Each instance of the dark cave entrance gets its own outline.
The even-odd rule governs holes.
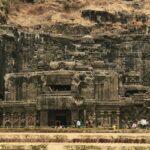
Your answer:
[[[71,111],[69,110],[49,110],[48,113],[48,125],[52,127],[56,127],[55,126],[59,127],[61,126],[66,127],[71,125]]]

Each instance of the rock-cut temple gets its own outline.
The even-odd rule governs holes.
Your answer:
[[[57,125],[72,126],[76,120],[80,120],[84,126],[88,120],[91,122],[93,127],[111,128],[114,124],[119,128],[130,127],[131,123],[144,118],[148,120],[150,119],[150,107],[149,76],[150,56],[147,49],[150,48],[148,35],[135,35],[131,34],[110,36],[101,34],[97,35],[82,34],[69,36],[65,36],[62,34],[54,34],[35,32],[31,32],[25,31],[19,28],[18,28],[5,25],[1,26],[0,39],[0,127],[53,127]],[[78,31],[82,33],[83,28],[79,28]]]

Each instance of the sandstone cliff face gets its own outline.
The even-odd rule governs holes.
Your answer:
[[[29,1],[25,3],[12,3],[7,18],[7,24],[0,25],[0,66],[1,70],[0,75],[0,99],[14,100],[25,99],[34,99],[41,90],[46,91],[45,82],[45,77],[49,71],[52,73],[59,71],[66,77],[66,72],[73,75],[72,88],[77,90],[75,96],[82,95],[85,99],[90,101],[90,99],[111,101],[113,100],[121,102],[115,105],[126,105],[126,101],[130,103],[141,104],[148,108],[149,104],[150,68],[150,59],[149,55],[150,47],[150,13],[147,9],[149,5],[148,0],[130,1],[125,1],[121,0],[115,1],[111,0],[107,2],[103,1],[95,1],[91,2],[87,0],[69,1],[69,2],[65,0],[61,1],[52,0],[54,1],[42,2],[37,2],[33,3]],[[149,112],[144,111],[144,114],[147,114],[147,119],[149,116]],[[60,79],[54,78],[53,82]],[[83,102],[79,100],[78,105]]]
[[[26,69],[31,71],[35,71],[42,66],[44,70],[48,70],[50,61],[72,61],[77,60],[86,65],[88,62],[95,63],[98,61],[102,61],[106,64],[110,64],[114,65],[114,69],[120,74],[121,78],[125,78],[125,74],[129,73],[133,71],[139,74],[140,77],[139,82],[144,85],[150,85],[149,72],[150,72],[149,67],[150,63],[149,56],[149,47],[150,49],[149,38],[150,29],[149,22],[149,15],[146,10],[148,3],[147,1],[116,1],[118,2],[110,1],[108,7],[105,2],[98,3],[97,1],[89,3],[90,2],[80,1],[72,2],[62,1],[59,6],[62,14],[65,6],[70,10],[64,10],[71,13],[76,12],[80,10],[80,16],[83,20],[91,22],[89,26],[73,22],[63,22],[60,17],[60,22],[49,24],[51,20],[47,25],[42,23],[34,26],[18,27],[14,24],[13,27],[8,27],[11,25],[1,26],[1,54],[5,53],[4,61],[5,59],[5,70],[3,66],[2,72],[6,73],[22,71]],[[47,6],[51,6],[55,4],[56,9],[57,0],[51,2],[43,2],[42,4],[38,2],[33,5],[33,12],[30,7],[28,11],[29,15],[38,12],[44,13],[44,4],[50,4]],[[8,18],[8,22],[13,23],[11,19],[15,16],[12,11],[19,17],[19,11],[23,12],[23,5],[22,3],[17,5],[19,10],[17,15],[17,10],[13,8]],[[101,5],[99,10],[93,8],[97,4]],[[122,7],[114,9],[114,4],[117,4]],[[26,4],[29,8],[31,4]],[[6,22],[1,19],[1,23]],[[56,12],[53,6],[52,10]],[[112,3],[112,9],[110,6]],[[24,20],[25,23],[28,20]],[[3,63],[1,63],[2,67]],[[121,79],[124,83],[123,79]]]

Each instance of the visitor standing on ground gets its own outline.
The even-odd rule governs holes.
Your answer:
[[[132,125],[132,128],[135,129],[137,128],[137,123],[135,121]]]
[[[77,128],[80,128],[81,124],[81,121],[79,120],[77,120]]]

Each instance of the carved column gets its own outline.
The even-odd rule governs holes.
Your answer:
[[[86,125],[86,110],[85,108],[83,114],[84,112],[84,125]]]
[[[15,114],[11,113],[11,120],[10,118],[11,122],[11,128],[13,128],[14,121],[13,117],[14,115]]]
[[[117,118],[117,127],[119,130],[120,126],[120,111],[118,111],[116,112]]]
[[[109,123],[109,127],[113,126],[112,125],[111,122],[111,118],[112,112],[110,111],[108,111]]]
[[[28,114],[24,115],[26,116],[26,127],[28,127]]]
[[[73,126],[77,124],[75,124],[76,122],[75,121],[79,120],[79,110],[72,110],[71,114],[71,118],[72,122],[71,120]]]
[[[37,111],[36,118],[36,126],[38,126],[39,128],[40,124],[40,111]]]
[[[27,100],[27,83],[24,81],[22,85],[22,99]]]
[[[96,127],[96,114],[94,109],[93,116],[93,126]]]
[[[6,114],[5,113],[1,114],[3,115],[2,127],[5,128],[5,118]]]
[[[104,100],[104,83],[101,83],[100,86],[101,87],[100,90],[101,95],[100,99],[103,100]]]
[[[20,128],[21,126],[21,114],[19,113],[18,115],[19,119],[19,123],[18,127]]]
[[[40,112],[40,117],[41,115],[40,120],[40,126],[43,127],[47,127],[48,125],[48,111],[44,110]]]
[[[98,87],[99,89],[98,85],[100,84],[96,83],[95,82],[95,86],[94,93],[95,91],[94,96],[94,98],[97,99],[99,98],[99,92]]]
[[[103,123],[104,111],[100,111],[100,119],[101,125],[103,128]]]
[[[36,113],[34,113],[34,128],[36,125]]]

